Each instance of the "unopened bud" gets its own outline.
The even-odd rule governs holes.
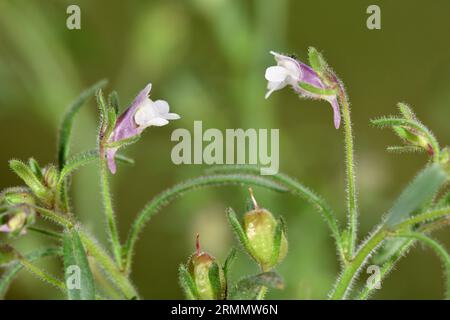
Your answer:
[[[34,205],[35,201],[32,195],[26,192],[13,192],[9,193],[5,193],[4,196],[4,200],[7,204],[12,205],[16,205],[27,204]]]
[[[35,213],[33,209],[23,205],[17,207],[11,208],[7,213],[2,216],[0,223],[0,232],[8,233],[13,236],[17,236],[26,232],[26,227],[33,224],[35,221]]]
[[[45,185],[49,187],[50,189],[54,189],[56,187],[58,180],[58,175],[59,177],[58,171],[54,165],[50,165],[44,169],[44,181]]]
[[[424,136],[416,130],[412,129],[414,128],[410,128],[399,126],[394,126],[393,128],[397,135],[402,139],[408,144],[423,149],[429,153],[432,152],[430,141]]]

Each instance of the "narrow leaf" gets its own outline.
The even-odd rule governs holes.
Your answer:
[[[337,94],[336,90],[334,89],[325,89],[317,87],[314,86],[307,83],[300,82],[299,85],[300,88],[314,94],[322,96],[333,96]]]
[[[226,279],[228,278],[228,275],[231,268],[236,258],[236,254],[237,252],[236,248],[233,247],[228,254],[223,267],[224,274]]]
[[[251,247],[250,247],[248,239],[236,215],[236,214],[232,208],[228,208],[226,214],[229,222],[238,240],[243,247],[251,253],[252,251]]]
[[[209,270],[208,274],[209,280],[213,289],[213,293],[216,300],[221,300],[225,297],[223,297],[222,286],[220,276],[220,268],[216,262],[213,262]]]
[[[284,226],[283,225],[283,221],[280,219],[277,224],[275,228],[273,244],[273,249],[271,259],[271,265],[276,265],[278,261],[280,253],[281,243]]]
[[[179,278],[180,284],[185,294],[187,299],[192,300],[198,300],[198,295],[196,287],[194,281],[184,265],[182,263],[179,268]]]
[[[34,193],[35,195],[43,200],[50,200],[51,194],[43,184],[36,176],[33,172],[27,165],[22,162],[14,159],[9,162],[10,167],[25,183]]]
[[[41,180],[43,179],[43,174],[40,166],[37,161],[33,158],[31,158],[28,160],[28,164],[30,168],[38,179]]]
[[[406,219],[412,215],[434,196],[447,179],[447,176],[444,170],[436,163],[425,168],[402,193],[394,205],[388,213],[387,218],[385,223],[387,227],[392,227]]]
[[[98,160],[99,154],[99,150],[90,150],[76,155],[72,157],[67,160],[66,165],[61,172],[59,180],[61,182],[73,172],[81,167],[94,161]],[[134,164],[134,160],[125,156],[118,154],[116,158],[119,162],[129,164]]]
[[[79,110],[94,93],[100,88],[105,86],[107,82],[106,80],[101,80],[92,86],[81,93],[78,97],[69,107],[65,115],[61,124],[59,132],[58,153],[58,163],[60,171],[64,166],[69,153],[71,132],[72,127],[75,115],[77,114]]]
[[[411,107],[410,108],[407,104],[400,102],[397,105],[399,109],[401,114],[407,119],[409,120],[413,120],[417,118],[416,117]]]
[[[64,248],[64,260],[65,276],[68,298],[70,300],[95,300],[95,289],[93,277],[90,269],[88,260],[83,246],[77,231],[75,230],[71,230],[65,234],[63,242]]]
[[[112,91],[109,96],[108,98],[109,104],[114,110],[117,116],[119,113],[120,107],[120,103],[118,94],[116,91]]]
[[[18,262],[14,262],[5,270],[0,279],[0,299],[4,298],[10,285],[15,278],[18,273],[23,269],[23,265]],[[25,257],[28,261],[33,262],[42,258],[57,255],[61,255],[62,253],[60,248],[44,248],[46,249],[41,249],[25,255]]]

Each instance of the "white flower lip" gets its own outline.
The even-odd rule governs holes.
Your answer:
[[[300,80],[301,76],[301,70],[299,66],[292,58],[270,51],[271,54],[274,55],[277,65],[266,68],[265,77],[268,82],[268,91],[265,96],[266,100],[270,96],[273,91],[279,90],[283,88],[289,84],[294,84]]]
[[[180,119],[179,115],[175,113],[169,113],[170,106],[165,100],[161,100],[153,101],[148,97],[139,107],[134,116],[134,120],[137,125],[142,129],[146,128],[150,126],[163,126],[168,124],[170,122],[167,120],[173,120]]]

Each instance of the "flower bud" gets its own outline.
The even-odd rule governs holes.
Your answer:
[[[399,126],[394,126],[393,128],[396,134],[403,140],[408,144],[423,149],[429,153],[432,153],[431,145],[428,139],[416,130],[412,128],[405,127]]]
[[[50,189],[54,189],[56,187],[58,180],[58,175],[59,177],[58,171],[54,165],[50,165],[44,169],[44,181],[45,185],[49,187]]]
[[[246,213],[244,217],[244,231],[247,238],[250,253],[253,257],[261,266],[264,271],[268,271],[283,260],[287,254],[288,244],[282,222],[277,222],[272,213],[265,209],[259,207],[253,195],[252,191],[250,191],[254,205],[254,209]],[[281,233],[277,241],[277,232]]]
[[[34,205],[35,203],[34,199],[32,195],[26,192],[8,192],[4,194],[3,198],[6,204],[12,205],[16,205],[27,204]]]
[[[199,299],[204,300],[220,300],[225,298],[226,282],[223,270],[218,263],[215,258],[204,252],[200,252],[199,242],[197,234],[197,240],[196,244],[197,250],[190,258],[187,265],[189,273],[193,280]]]
[[[26,227],[34,223],[35,221],[35,213],[33,209],[28,207],[25,205],[21,205],[16,207],[11,208],[5,213],[1,215],[0,222],[0,232],[8,233],[12,236],[15,236],[26,233]]]

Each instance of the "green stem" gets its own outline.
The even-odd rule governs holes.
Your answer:
[[[450,208],[446,207],[441,209],[429,211],[421,214],[416,215],[400,223],[394,228],[398,230],[406,228],[407,227],[414,226],[415,224],[422,223],[427,221],[436,219],[450,215]]]
[[[384,263],[380,270],[380,281],[381,281],[392,271],[394,267],[400,259],[400,258],[404,256],[405,254],[410,248],[414,242],[415,241],[408,241],[395,253],[393,255],[388,261]],[[366,285],[361,291],[357,297],[357,300],[365,300],[369,298],[369,297],[375,289],[371,287]]]
[[[24,267],[26,269],[37,276],[37,277],[43,281],[48,283],[56,287],[62,291],[65,292],[65,287],[64,283],[59,280],[51,275],[45,271],[36,266],[24,258],[20,258],[20,262]]]
[[[355,276],[367,260],[370,255],[383,241],[387,235],[387,231],[385,229],[379,228],[360,248],[356,253],[354,257],[345,268],[340,277],[330,297],[331,299],[336,300],[341,299],[345,299],[348,293],[350,287]]]
[[[97,242],[97,241],[90,236],[87,232],[81,229],[80,232],[80,237],[89,255],[92,256],[101,267],[105,271],[112,281],[123,293],[126,298],[130,299],[138,297],[138,293],[126,275],[120,271],[114,261]],[[75,223],[70,220],[66,217],[58,214],[47,209],[37,207],[41,215],[48,218],[53,221],[66,228],[73,228]]]
[[[110,190],[108,178],[108,173],[106,165],[105,150],[103,146],[102,147],[103,142],[101,142],[100,147],[100,169],[101,185],[103,201],[105,215],[106,217],[108,229],[108,235],[112,245],[113,252],[117,265],[122,269],[122,259],[121,246],[117,226],[115,219]]]
[[[344,126],[345,146],[346,159],[347,191],[348,226],[348,243],[347,254],[349,258],[352,258],[355,248],[357,236],[358,211],[357,204],[357,196],[354,159],[354,144],[353,139],[351,117],[349,103],[347,98],[343,90],[340,90],[340,99],[342,103],[342,110]]]
[[[62,239],[62,235],[60,233],[45,229],[36,227],[34,227],[31,226],[26,229],[30,231],[31,231],[48,236],[55,239]]]
[[[105,251],[88,233],[83,230],[80,230],[80,237],[89,255],[93,256],[102,269],[105,270],[108,275],[114,284],[123,292],[124,296],[128,299],[138,298],[139,296],[136,290],[126,275],[118,269],[114,261]]]
[[[256,298],[256,300],[264,300],[264,298],[267,292],[268,288],[266,286],[262,286]]]
[[[69,229],[71,229],[74,225],[74,224],[71,220],[60,214],[56,212],[42,207],[37,206],[33,206],[43,218],[46,219],[50,220],[60,225]]]

